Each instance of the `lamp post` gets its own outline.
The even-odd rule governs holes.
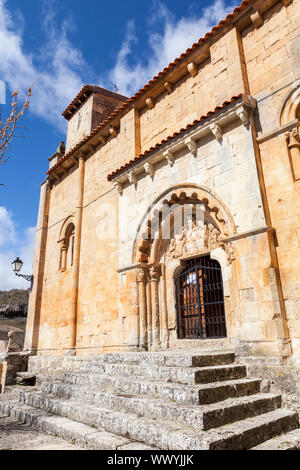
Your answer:
[[[32,287],[33,281],[33,275],[29,275],[19,274],[20,270],[21,270],[23,265],[23,261],[18,257],[11,263],[12,265],[13,271],[15,272],[16,276],[24,278],[26,280],[31,283],[31,287]]]

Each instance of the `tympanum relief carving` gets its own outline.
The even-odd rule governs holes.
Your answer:
[[[195,220],[189,219],[185,227],[184,226],[175,234],[174,238],[171,239],[167,253],[168,258],[174,259],[186,256],[196,255],[202,252],[214,249],[218,244],[221,234],[219,229],[209,220]]]

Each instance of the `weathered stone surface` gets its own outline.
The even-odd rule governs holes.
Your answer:
[[[36,382],[36,376],[33,374],[29,372],[17,372],[16,383],[19,385],[30,386],[34,386]]]
[[[21,423],[14,420],[3,415],[0,415],[0,450],[83,450],[83,448],[70,444],[64,440],[32,429],[30,425]]]
[[[112,355],[89,358],[70,358],[67,367],[68,371],[61,374],[61,380],[42,380],[40,390],[29,391],[22,387],[19,393],[19,402],[0,400],[0,412],[18,421],[29,424],[33,428],[58,436],[78,446],[90,449],[140,449],[147,448],[172,449],[248,449],[298,427],[298,414],[281,408],[281,396],[274,394],[259,393],[260,379],[246,379],[246,367],[233,364],[233,354],[222,358],[222,354],[189,355],[177,354],[151,353]],[[171,357],[175,365],[165,365]],[[244,377],[225,380],[228,376]],[[198,379],[208,383],[195,384]],[[77,372],[70,370],[73,363]],[[204,366],[198,367],[200,359]],[[226,364],[217,365],[220,360]],[[48,363],[56,360],[48,358]],[[79,372],[82,367],[86,372]]]
[[[296,429],[280,436],[278,436],[254,447],[250,450],[269,450],[267,451],[274,450],[300,450],[300,429]]]
[[[66,399],[72,398],[76,400],[82,400],[93,405],[119,410],[124,410],[130,413],[135,413],[140,416],[151,417],[159,419],[164,416],[166,420],[178,423],[183,423],[203,429],[208,429],[212,427],[216,427],[242,419],[273,410],[281,406],[281,401],[280,396],[259,394],[251,397],[244,397],[224,400],[220,404],[205,406],[178,406],[178,404],[165,399],[161,399],[156,396],[130,395],[115,393],[106,393],[100,392],[96,389],[77,386],[69,386],[58,383],[46,383],[42,390],[58,397]]]
[[[238,379],[230,381],[216,382],[198,385],[197,386],[159,381],[153,381],[142,378],[113,377],[100,374],[73,373],[69,372],[62,375],[62,381],[66,384],[88,385],[97,388],[97,390],[113,390],[117,393],[142,394],[146,395],[148,394],[170,399],[180,403],[203,404],[213,403],[229,397],[234,397],[253,394],[259,392],[260,388],[260,379]],[[44,381],[41,388],[48,393],[52,385],[50,382]]]

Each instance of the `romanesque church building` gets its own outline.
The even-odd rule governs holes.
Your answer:
[[[297,394],[300,371],[300,109],[300,0],[247,0],[170,64],[134,95],[129,98],[94,85],[85,85],[63,113],[68,125],[66,140],[49,159],[49,169],[41,188],[33,270],[34,281],[31,293],[25,344],[25,349],[37,356],[83,356],[114,352],[207,349],[220,350],[232,348],[241,362],[247,365],[250,374],[269,379],[281,389]]]

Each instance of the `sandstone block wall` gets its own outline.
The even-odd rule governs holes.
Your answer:
[[[179,74],[180,66],[174,68],[174,90],[160,93],[153,91],[152,106],[146,106],[140,101],[121,115],[114,125],[118,131],[106,134],[104,145],[97,145],[85,154],[77,314],[77,349],[82,353],[96,352],[104,346],[112,351],[137,347],[139,339],[139,302],[135,271],[135,244],[138,230],[150,205],[170,190],[189,183],[217,195],[232,217],[237,235],[250,234],[232,241],[234,259],[230,268],[226,267],[228,332],[233,344],[240,346],[242,354],[280,358],[298,361],[300,357],[299,313],[300,295],[299,246],[300,223],[299,182],[293,176],[285,133],[291,129],[291,121],[299,120],[299,108],[295,105],[287,121],[282,118],[288,97],[297,90],[299,76],[299,0],[293,0],[287,5],[269,0],[270,8],[263,12],[260,26],[252,24],[249,16],[208,40],[203,53],[195,52],[198,72],[193,78],[189,73]],[[61,232],[68,218],[74,221],[78,208],[78,193],[79,170],[77,162],[46,190],[43,185],[33,272],[39,283],[33,286],[27,330],[27,347],[34,345],[42,353],[63,353],[71,347],[74,328],[73,302],[74,298],[74,270],[72,266],[63,272],[59,269]],[[135,183],[126,183],[121,195],[106,176],[150,148],[240,93],[251,94],[257,101],[257,108],[246,127],[238,118],[223,129],[223,137],[220,142],[211,134],[198,141],[196,156],[186,148],[176,154],[173,166],[162,160],[155,165],[155,173],[138,176]],[[67,151],[91,129],[93,116],[92,95],[69,121]],[[160,324],[168,308],[171,344],[176,345],[176,320],[174,302],[173,276],[166,270],[164,284],[159,285]],[[257,233],[258,229],[267,225],[270,229]],[[78,116],[81,112],[82,120],[78,130]],[[48,202],[44,203],[47,191]]]

